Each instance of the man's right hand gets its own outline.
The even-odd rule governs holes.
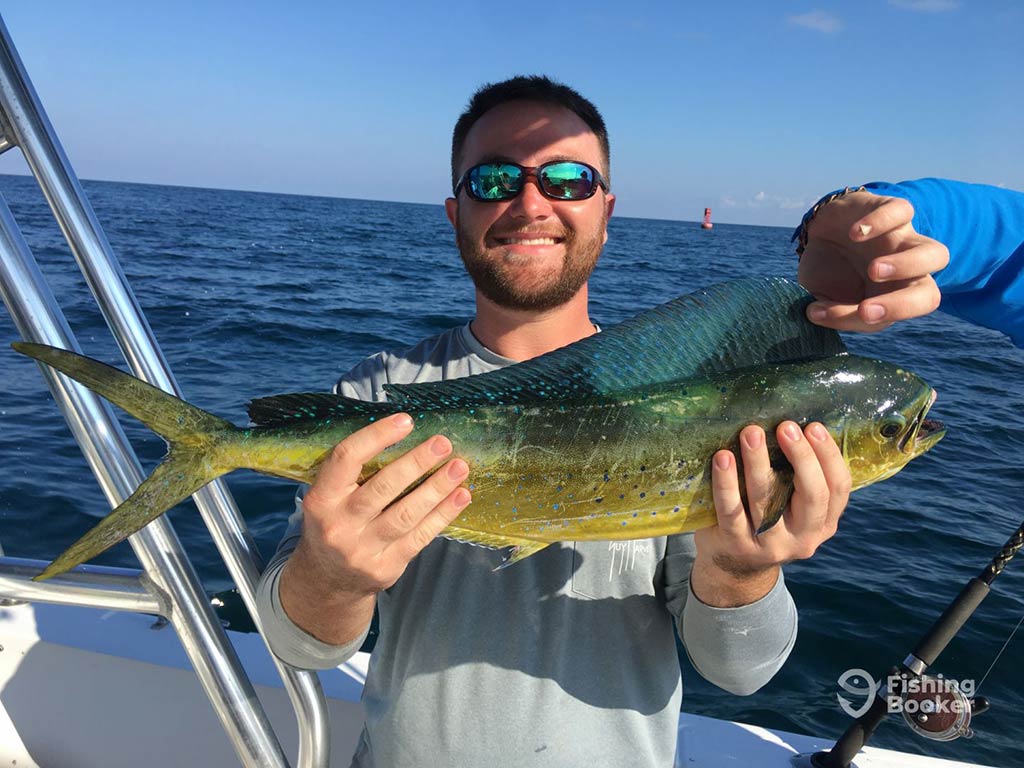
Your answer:
[[[370,621],[377,592],[394,585],[412,559],[461,513],[471,500],[470,492],[460,486],[470,471],[465,461],[456,458],[433,470],[453,452],[451,441],[437,434],[407,452],[359,484],[364,465],[412,432],[413,420],[406,414],[396,414],[363,428],[339,443],[322,465],[316,480],[303,499],[303,530],[301,540],[282,571],[279,590],[282,605],[293,622],[325,643],[339,645],[357,638]],[[403,497],[405,490],[430,473],[423,482]]]

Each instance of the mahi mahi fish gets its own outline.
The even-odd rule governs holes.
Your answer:
[[[922,379],[894,365],[848,354],[837,332],[810,324],[803,315],[810,296],[793,282],[771,278],[738,280],[709,287],[643,313],[615,327],[539,357],[494,372],[441,382],[385,386],[387,402],[366,402],[324,393],[290,394],[253,400],[248,406],[251,426],[238,427],[121,371],[81,355],[37,344],[14,343],[15,349],[68,375],[124,409],[166,439],[169,453],[137,490],[36,577],[49,578],[88,560],[128,536],[212,480],[241,467],[309,484],[335,444],[374,420],[403,410],[414,418],[414,435],[446,434],[472,469],[467,483],[474,500],[442,534],[451,539],[509,551],[506,566],[559,541],[639,539],[690,531],[715,523],[709,462],[719,448],[737,450],[739,430],[752,423],[765,427],[774,474],[773,486],[761,531],[778,521],[793,493],[793,472],[773,435],[781,421],[822,422],[835,439],[850,470],[854,489],[888,478],[941,439],[944,425],[926,417],[936,394]],[[363,480],[406,448],[395,445],[363,467]]]

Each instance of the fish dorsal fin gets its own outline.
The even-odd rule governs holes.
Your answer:
[[[711,378],[717,374],[767,363],[779,363],[829,356],[846,352],[837,332],[811,324],[803,314],[810,297],[799,285],[783,278],[740,279],[702,289],[652,309],[607,330],[541,356],[500,370],[449,381],[385,386],[389,401],[402,409],[426,409],[480,405],[544,402],[552,399],[598,397],[626,389],[696,377]]]
[[[393,404],[364,401],[327,393],[295,393],[267,397],[251,400],[247,407],[248,414],[254,424],[267,427],[281,427],[313,422],[322,422],[356,416],[372,416],[389,414],[397,411]]]

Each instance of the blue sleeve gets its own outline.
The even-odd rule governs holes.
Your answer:
[[[865,185],[873,193],[907,199],[915,207],[913,226],[917,232],[944,243],[950,251],[950,265],[934,275],[942,294],[942,309],[972,322],[1007,333],[1018,347],[1024,347],[1024,193],[992,186],[928,178],[897,183],[875,182]]]

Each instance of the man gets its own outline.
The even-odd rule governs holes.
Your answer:
[[[632,546],[629,566],[609,579],[611,551],[606,542],[556,544],[512,567],[494,573],[502,554],[436,537],[472,499],[464,484],[470,471],[443,435],[413,435],[412,419],[400,414],[374,424],[341,442],[301,501],[301,533],[292,529],[260,584],[261,615],[270,644],[283,660],[304,667],[333,667],[358,650],[377,605],[381,627],[363,696],[367,721],[354,766],[419,766],[433,759],[456,766],[672,765],[681,691],[672,625],[676,625],[694,665],[709,680],[740,695],[758,689],[780,668],[795,640],[796,612],[781,575],[780,564],[809,555],[834,532],[849,492],[850,477],[837,447],[821,425],[780,424],[778,442],[796,470],[796,492],[782,522],[761,536],[755,536],[772,480],[763,430],[748,426],[740,438],[750,509],[743,509],[734,455],[723,450],[714,457],[713,483],[718,525],[695,533],[654,539]],[[474,320],[404,351],[375,354],[342,378],[336,391],[349,396],[381,399],[381,384],[442,379],[489,371],[544,353],[596,333],[587,311],[587,282],[607,238],[606,223],[613,210],[606,127],[593,104],[565,86],[537,77],[512,79],[479,90],[454,128],[452,156],[454,196],[445,202],[461,256],[477,290]],[[406,437],[413,448],[359,485],[361,466],[388,447]],[[404,497],[402,492],[425,475],[427,479]]]

